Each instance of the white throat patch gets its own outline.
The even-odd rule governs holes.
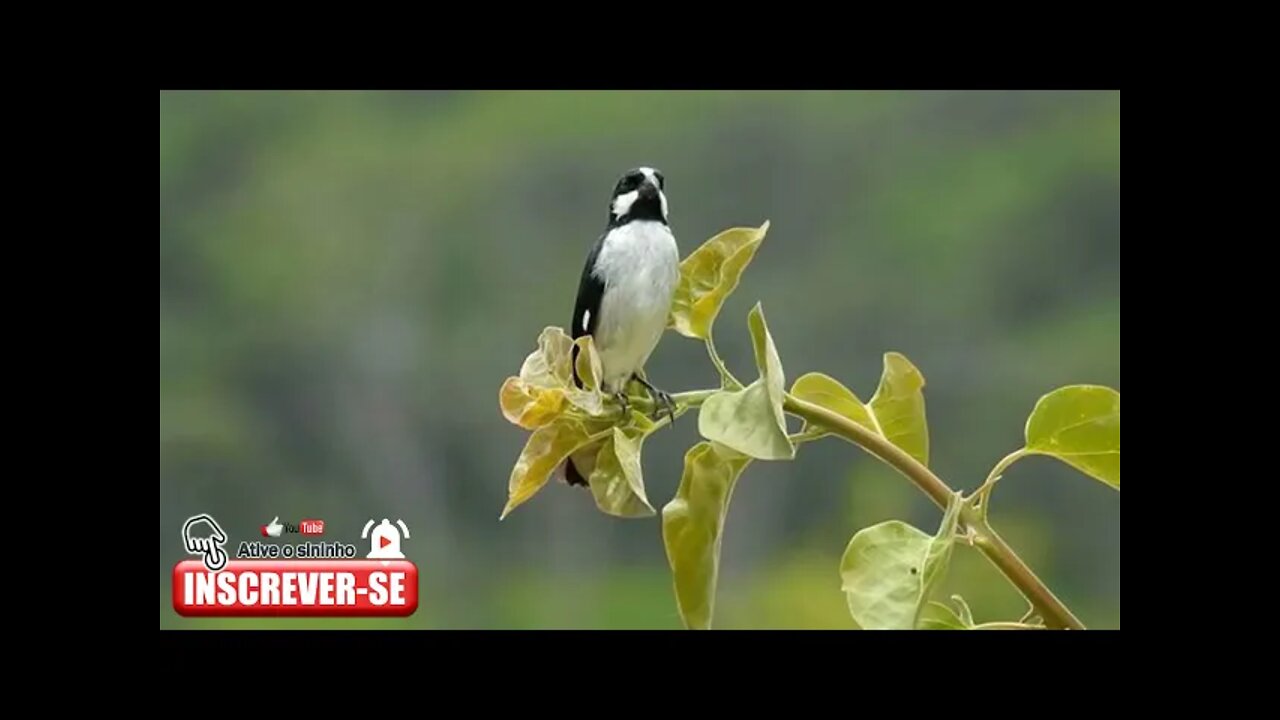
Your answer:
[[[638,191],[632,191],[618,196],[613,203],[613,215],[616,217],[621,217],[629,213],[631,207],[638,198]],[[665,206],[665,198],[664,200],[664,208]]]

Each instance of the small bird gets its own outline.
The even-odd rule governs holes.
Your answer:
[[[602,366],[601,390],[615,396],[626,414],[628,407],[626,387],[634,379],[648,390],[656,405],[673,415],[675,406],[669,394],[655,387],[643,376],[643,367],[664,333],[679,275],[679,248],[668,223],[669,215],[664,174],[650,167],[638,167],[624,173],[613,189],[606,228],[589,251],[581,277],[571,325],[573,338],[591,336]],[[565,480],[571,485],[588,485],[571,460],[566,462]],[[575,365],[574,382],[581,388]]]

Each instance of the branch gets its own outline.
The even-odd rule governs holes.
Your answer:
[[[696,390],[677,393],[671,395],[672,399],[677,405],[689,408],[697,408],[709,397],[718,393],[721,389],[705,389],[703,390]]]
[[[707,389],[686,391],[672,394],[671,398],[677,407],[676,414],[677,418],[688,410],[700,407],[707,398],[721,391],[718,387],[714,389]],[[651,412],[658,408],[650,398],[638,397],[631,397],[630,402],[633,409]]]
[[[878,434],[836,413],[787,394],[784,403],[784,410],[860,446],[904,475],[944,510],[954,492],[928,468]],[[1040,613],[1048,627],[1059,629],[1084,629],[1083,625],[990,526],[981,512],[966,504],[961,511],[961,521],[974,531],[973,543],[1006,577]]]

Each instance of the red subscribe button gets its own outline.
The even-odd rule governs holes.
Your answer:
[[[348,560],[231,560],[220,572],[209,571],[199,559],[177,563],[173,572],[173,602],[175,611],[184,616],[327,616],[340,617],[363,616],[410,616],[416,611],[418,603],[418,575],[416,566],[408,560]]]

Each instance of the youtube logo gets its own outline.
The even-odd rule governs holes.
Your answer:
[[[306,536],[316,536],[324,534],[325,524],[323,520],[315,519],[306,519],[295,525],[291,523],[280,523],[277,515],[271,522],[260,527],[260,531],[263,537],[279,538],[284,534],[300,534]]]

